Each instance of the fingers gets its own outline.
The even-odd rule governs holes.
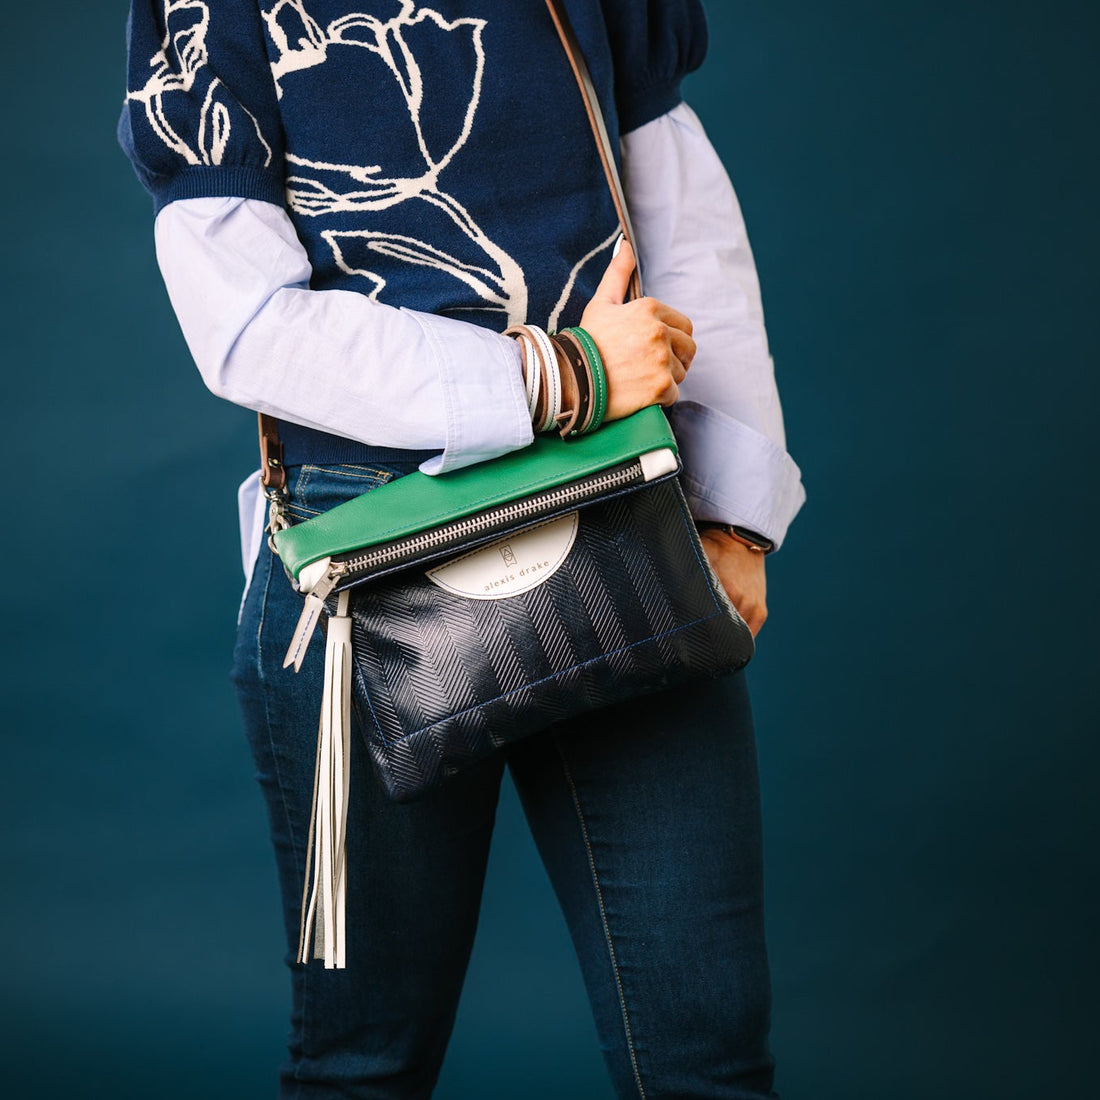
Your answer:
[[[629,243],[623,240],[617,254],[613,257],[593,295],[593,299],[612,304],[623,304],[629,288],[630,278],[635,266],[635,259],[633,251]]]
[[[671,406],[680,398],[680,388],[696,355],[696,344],[692,335],[692,322],[685,314],[650,296],[626,302],[635,259],[631,246],[624,242],[610,262],[596,291],[583,313],[581,323],[594,339],[603,359],[608,381],[607,420],[620,418],[651,404]]]
[[[754,637],[758,634],[768,617],[766,598],[766,581],[762,556],[754,554],[742,545],[715,530],[705,530],[701,537],[705,552],[723,587]]]
[[[690,367],[697,350],[695,342],[691,336],[675,328],[668,331],[672,352],[685,374]],[[675,379],[678,383],[683,380],[682,376]]]
[[[658,398],[657,403],[662,406],[669,407],[677,402],[679,395],[679,386],[674,382],[670,382],[666,388]]]
[[[667,304],[655,299],[651,299],[655,307],[655,315],[668,326],[685,334],[690,337],[693,332],[693,326],[691,320],[685,315]]]
[[[651,298],[645,298],[638,301],[637,305],[651,314],[657,321],[657,326],[671,351],[669,370],[674,383],[682,383],[696,354],[697,346],[692,336],[692,323],[688,317],[666,304]]]
[[[754,637],[758,634],[766,621],[768,612],[765,604],[761,601],[748,596],[738,590],[736,597],[727,587],[727,592]]]

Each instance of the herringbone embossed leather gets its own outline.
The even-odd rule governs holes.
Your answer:
[[[352,591],[355,706],[370,753],[391,797],[405,802],[496,749],[573,715],[701,675],[714,675],[743,667],[753,654],[753,635],[728,600],[706,562],[678,482],[673,478],[581,509],[577,538],[562,567],[535,589],[495,600],[469,599],[449,593],[426,579],[422,567],[410,568],[358,586]]]

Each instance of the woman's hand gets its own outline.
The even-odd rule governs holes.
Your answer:
[[[677,400],[681,384],[696,352],[691,321],[676,310],[653,298],[646,297],[624,303],[635,261],[631,246],[624,241],[612,260],[582,316],[581,325],[593,338],[603,360],[608,381],[608,399],[605,420],[622,418],[652,404],[671,405]]]
[[[723,587],[755,637],[767,618],[764,554],[754,552],[718,528],[705,528],[700,535],[703,548]]]

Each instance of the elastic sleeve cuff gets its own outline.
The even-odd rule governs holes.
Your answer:
[[[659,83],[631,90],[618,98],[617,105],[620,137],[671,111],[682,101],[681,79],[678,77],[670,82]]]
[[[432,475],[484,461],[528,445],[534,440],[523,381],[521,354],[517,341],[482,327],[443,316],[402,308],[402,312],[414,317],[420,325],[436,360],[444,398],[446,429],[444,452],[421,463],[420,471]]]
[[[179,199],[232,197],[264,201],[285,208],[285,184],[282,178],[262,169],[251,167],[196,166],[182,171],[161,184],[158,180],[153,186],[154,210],[157,215],[168,204]]]
[[[778,550],[792,520],[806,499],[799,468],[789,454],[772,440],[723,412],[697,402],[680,401],[668,410],[677,439],[684,470],[681,479],[694,519],[734,524],[753,530],[772,540]]]

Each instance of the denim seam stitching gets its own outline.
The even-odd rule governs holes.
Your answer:
[[[555,735],[554,742],[568,784],[580,827],[595,891],[603,929],[615,980],[623,1024],[634,1077],[640,1097],[645,1100],[646,1094],[640,1075],[618,963],[611,935],[594,856],[586,823],[580,803],[578,791],[561,746],[560,739]]]
[[[286,796],[286,789],[283,779],[276,749],[272,736],[271,716],[268,691],[268,683],[263,664],[263,629],[265,624],[272,577],[275,572],[269,561],[267,578],[265,583],[264,596],[257,627],[256,639],[258,660],[258,672],[263,688],[265,723],[272,755],[272,761],[286,818],[297,872],[301,875],[301,866],[298,843]]]
[[[263,629],[265,622],[271,583],[275,571],[271,559],[274,555],[269,553],[268,570],[256,633],[258,673],[263,690],[265,722],[272,758],[272,763],[287,824],[295,866],[296,876],[299,881],[304,877],[295,830],[286,795],[286,788],[272,735],[271,717],[267,682],[263,662]],[[295,967],[299,973],[303,988],[301,999],[301,1033],[304,1039],[307,1030],[310,966]],[[293,1080],[300,1085],[299,1068],[296,1063],[293,1068]]]
[[[297,878],[300,882],[304,876],[296,834],[286,795],[286,788],[272,735],[271,717],[266,677],[263,662],[263,628],[265,623],[271,584],[275,570],[269,555],[268,570],[256,633],[258,673],[263,689],[265,719],[273,766],[289,834]],[[301,1033],[303,1040],[307,1030],[310,966],[294,967],[299,973],[303,988],[301,999]],[[292,1070],[296,1091],[300,1096],[300,1083],[299,1066],[296,1062]]]
[[[303,496],[306,487],[316,467],[312,464],[305,464],[302,468],[299,479],[294,491],[294,496]]]
[[[385,473],[377,468],[366,465],[338,464],[325,465],[324,470],[326,474],[348,478],[355,480],[371,480],[380,481]],[[320,466],[313,466],[314,470]]]

